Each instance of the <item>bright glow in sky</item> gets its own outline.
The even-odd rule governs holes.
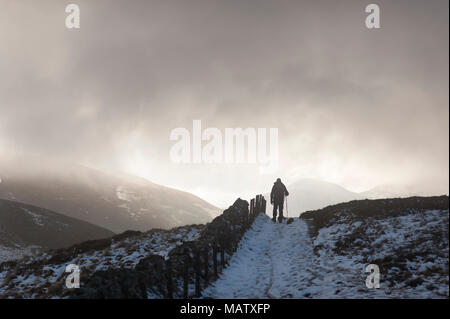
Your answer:
[[[382,10],[381,29],[369,31],[365,26],[365,4],[360,1],[223,1],[137,1],[131,5],[123,1],[78,1],[81,11],[81,29],[74,31],[64,27],[65,3],[55,0],[46,2],[2,0],[0,6],[0,145],[8,148],[8,153],[17,151],[77,162],[94,168],[129,172],[161,184],[192,192],[219,206],[227,206],[238,196],[268,191],[276,178],[280,177],[288,183],[307,177],[334,182],[354,191],[362,191],[384,183],[415,184],[430,192],[447,193],[449,181],[448,0],[423,1],[403,0],[377,2]],[[274,174],[260,176],[257,165],[233,165],[173,164],[168,156],[173,142],[169,140],[171,130],[178,127],[191,128],[193,119],[200,119],[204,128],[279,128],[280,170]]]

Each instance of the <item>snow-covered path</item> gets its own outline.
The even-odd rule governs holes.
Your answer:
[[[297,219],[290,224],[273,223],[267,215],[263,214],[257,217],[252,227],[243,238],[238,249],[230,261],[229,265],[221,275],[219,279],[203,292],[203,297],[208,298],[304,298],[311,297],[313,292],[309,288],[315,286],[314,281],[318,279],[322,281],[321,275],[322,271],[318,270],[318,265],[314,263],[315,258],[312,249],[312,245],[305,221]]]
[[[297,218],[290,224],[273,223],[267,215],[263,214],[257,217],[252,226],[246,233],[225,269],[217,280],[204,290],[202,298],[389,298],[442,298],[448,296],[448,266],[445,274],[445,253],[438,258],[432,245],[437,245],[431,240],[442,233],[442,238],[449,235],[439,226],[448,227],[448,210],[446,211],[432,211],[369,221],[364,235],[360,233],[358,239],[354,237],[361,228],[361,221],[351,222],[343,220],[328,227],[321,228],[313,243],[308,233],[308,225],[304,219]],[[411,251],[410,243],[412,239],[423,250],[432,252],[428,261],[424,260],[419,253],[416,259],[406,261],[406,266],[411,270],[406,278],[401,280],[399,262],[381,272],[381,289],[369,289],[366,285],[367,274],[365,268],[373,259],[396,258],[401,247],[405,252]],[[353,251],[348,252],[335,248],[349,238],[355,243]],[[376,246],[378,242],[383,242],[383,249],[368,250],[368,247]],[[423,280],[421,286],[407,283],[412,280]],[[429,273],[430,269],[437,269],[436,274],[430,277]],[[366,247],[357,246],[364,240],[368,243]],[[416,239],[417,232],[421,239]]]

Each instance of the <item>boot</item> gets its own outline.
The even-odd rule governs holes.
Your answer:
[[[275,222],[276,222],[276,216],[273,216],[272,221]]]

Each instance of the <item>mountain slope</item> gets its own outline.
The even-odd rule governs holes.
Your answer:
[[[84,274],[91,274],[97,271],[106,270],[113,271],[117,269],[123,270],[132,269],[151,254],[167,257],[168,252],[185,241],[190,241],[197,238],[204,225],[190,225],[167,230],[152,230],[144,233],[133,231],[126,232],[107,239],[84,242],[71,247],[57,250],[38,256],[33,257],[31,262],[17,264],[16,268],[8,269],[8,265],[0,265],[0,299],[15,296],[22,298],[31,298],[38,290],[48,290],[50,296],[63,297],[65,287],[60,283],[64,280],[66,264],[77,264]],[[25,284],[20,280],[25,277],[30,278]],[[48,276],[37,275],[42,273],[46,268]],[[49,297],[41,295],[40,297]]]
[[[127,230],[137,230],[144,231],[154,228],[170,228],[190,224],[207,223],[220,212],[218,208],[191,194],[152,183],[140,178],[128,175],[118,175],[108,174],[92,169],[81,166],[56,163],[50,166],[31,164],[29,160],[14,163],[14,168],[10,165],[0,165],[0,198],[17,201],[41,207],[109,229],[115,232],[121,232]]]
[[[300,218],[292,218],[281,223],[273,223],[267,215],[261,213],[247,229],[248,203],[240,200],[209,224],[188,226],[168,231],[154,230],[145,233],[128,232],[103,240],[91,241],[15,263],[0,264],[0,298],[57,298],[75,296],[65,286],[65,265],[72,263],[80,265],[83,288],[89,298],[117,297],[122,298],[164,298],[168,296],[168,273],[172,273],[171,280],[175,298],[183,298],[184,265],[198,265],[208,280],[201,280],[203,298],[449,298],[449,243],[448,239],[449,207],[449,196],[396,199],[351,201],[304,213]],[[212,252],[203,256],[209,243],[234,242],[230,251],[224,252],[226,268],[221,268],[218,279],[214,278]],[[380,289],[366,288],[366,267],[369,263],[378,265],[381,273]],[[193,296],[194,272],[189,270],[189,296]]]
[[[449,243],[448,239],[449,215],[449,203],[447,195],[440,197],[396,199],[392,200],[353,201],[302,214],[300,219],[294,219],[288,224],[273,223],[267,215],[260,215],[242,240],[237,251],[230,260],[229,265],[217,281],[204,290],[203,297],[208,298],[449,298]],[[380,267],[381,279],[379,290],[366,288],[366,279],[368,275],[365,270],[368,264],[376,264]]]
[[[56,213],[48,210],[16,202],[4,200],[0,200],[0,251],[0,261],[15,259],[31,252],[36,249],[67,247],[74,244],[89,240],[111,237],[115,234],[108,230],[92,224]]]
[[[248,202],[238,199],[234,204],[211,222],[205,225],[189,225],[168,230],[154,229],[146,232],[128,231],[110,238],[84,242],[70,247],[47,252],[19,261],[0,264],[0,298],[55,298],[70,297],[79,298],[159,298],[167,296],[168,278],[167,262],[171,264],[171,272],[176,296],[183,297],[182,281],[186,256],[190,256],[188,263],[192,265],[194,253],[209,247],[211,252],[207,255],[212,256],[212,243],[222,246],[220,256],[222,263],[228,257],[246,229],[246,224],[242,217],[248,214]],[[79,265],[81,289],[67,289],[65,267],[70,264]],[[198,261],[207,256],[202,254],[194,258]],[[189,276],[192,280],[194,274],[190,265]],[[213,272],[210,268],[209,279],[213,279]]]

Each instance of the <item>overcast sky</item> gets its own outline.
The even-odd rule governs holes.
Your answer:
[[[353,191],[363,191],[382,183],[420,183],[425,191],[448,194],[449,156],[449,86],[448,0],[417,1],[407,0],[376,1],[381,7],[381,29],[367,29],[365,7],[371,1],[193,0],[165,1],[90,1],[72,0],[81,8],[81,29],[71,30],[65,28],[65,1],[28,1],[0,0],[0,157],[11,153],[36,154],[72,161],[100,169],[124,171],[142,176],[154,182],[192,192],[222,207],[227,206],[237,197],[269,190],[274,179],[280,176],[287,184],[305,176],[337,183]],[[192,130],[193,119],[201,119],[203,127],[228,127],[279,128],[280,170],[274,174],[259,175],[258,165],[239,165],[175,164],[170,161],[169,152],[173,144],[169,137],[172,128],[183,127]]]

